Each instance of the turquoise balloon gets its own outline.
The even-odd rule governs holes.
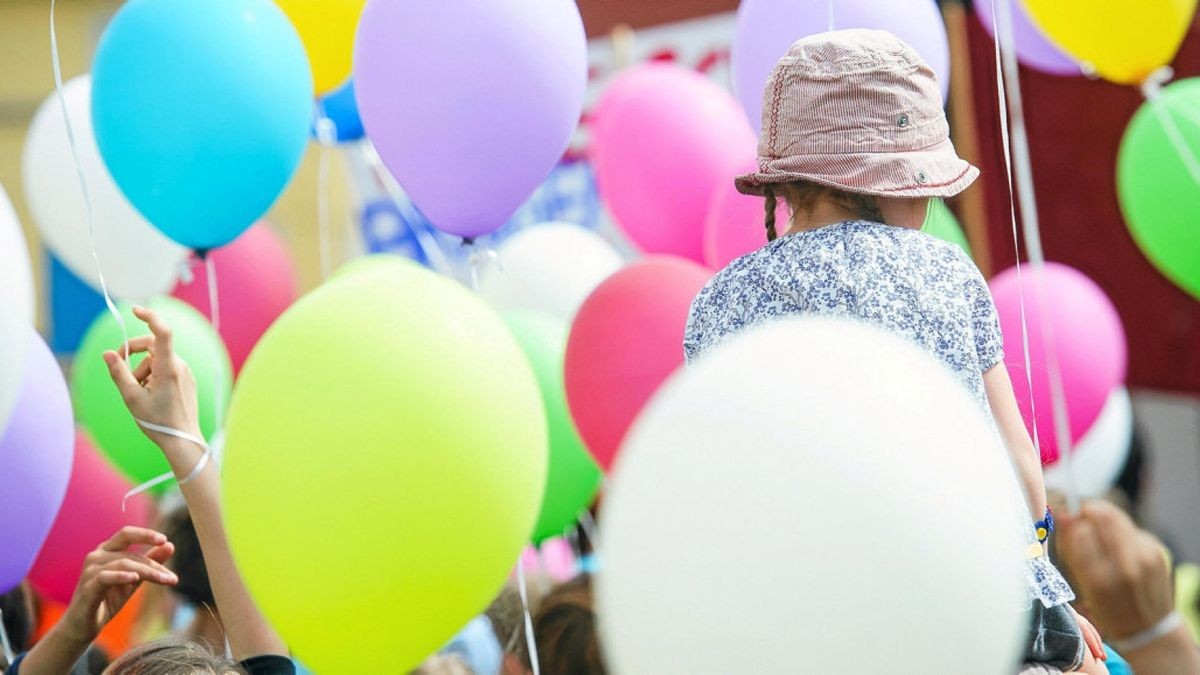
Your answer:
[[[306,52],[292,24],[272,0],[130,0],[117,12],[100,40],[93,66],[92,113],[96,139],[103,159],[119,187],[146,219],[173,240],[203,251],[230,242],[267,212],[295,172],[306,146],[312,113],[313,86]]]

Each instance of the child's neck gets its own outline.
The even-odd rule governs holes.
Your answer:
[[[812,209],[806,212],[798,211],[792,215],[787,234],[791,234],[818,229],[826,226],[848,221],[859,220],[857,215],[828,201],[822,200],[813,205]]]

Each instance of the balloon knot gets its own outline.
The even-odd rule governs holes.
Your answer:
[[[208,256],[211,249],[207,248],[198,248],[193,250],[194,255],[196,256],[199,261],[203,262],[207,261]]]
[[[1160,95],[1164,86],[1174,78],[1174,71],[1172,67],[1168,66],[1162,66],[1149,74],[1140,86],[1142,92],[1145,98],[1149,100],[1156,100]]]
[[[476,241],[475,237],[463,237],[461,244],[464,247],[471,247],[475,245]]]

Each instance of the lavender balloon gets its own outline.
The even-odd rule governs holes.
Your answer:
[[[736,32],[731,53],[735,91],[755,129],[760,130],[763,90],[773,67],[793,43],[801,38],[829,30],[831,24],[836,30],[858,28],[886,30],[910,44],[935,71],[945,97],[947,93],[950,74],[950,59],[946,30],[935,0],[762,0],[742,0],[738,8]],[[833,11],[831,23],[829,8]]]
[[[6,428],[0,431],[0,593],[6,592],[17,585],[27,574],[48,534],[64,498],[73,460],[74,430],[72,410],[67,386],[58,364],[47,346],[31,327],[27,327],[28,342],[17,400]]]
[[[1080,64],[1050,42],[1033,23],[1019,0],[1010,0],[1013,22],[1013,33],[1018,59],[1024,65],[1046,73],[1058,75],[1082,75]],[[977,0],[973,3],[975,13],[986,31],[995,38],[996,32],[993,17],[993,1],[997,12],[1002,11],[1002,5],[994,0]]]
[[[587,80],[586,38],[576,3],[570,0],[370,0],[361,16],[356,43],[354,79],[359,110],[367,132],[383,161],[423,213],[439,229],[468,239],[500,228],[558,163],[580,118]]]

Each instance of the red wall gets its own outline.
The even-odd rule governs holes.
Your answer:
[[[1143,99],[1136,89],[1078,77],[1057,77],[1022,68],[1021,75],[1045,257],[1074,266],[1095,280],[1116,303],[1129,338],[1129,385],[1200,393],[1200,303],[1160,275],[1136,247],[1124,223],[1117,201],[1115,179],[1116,155],[1125,126]],[[980,25],[972,17],[969,38],[980,156],[986,202],[989,240],[994,268],[999,272],[1015,261],[999,126],[993,44]],[[1174,65],[1177,78],[1200,76],[1200,24],[1195,22]],[[1196,244],[1200,246],[1200,216],[1198,212]]]

